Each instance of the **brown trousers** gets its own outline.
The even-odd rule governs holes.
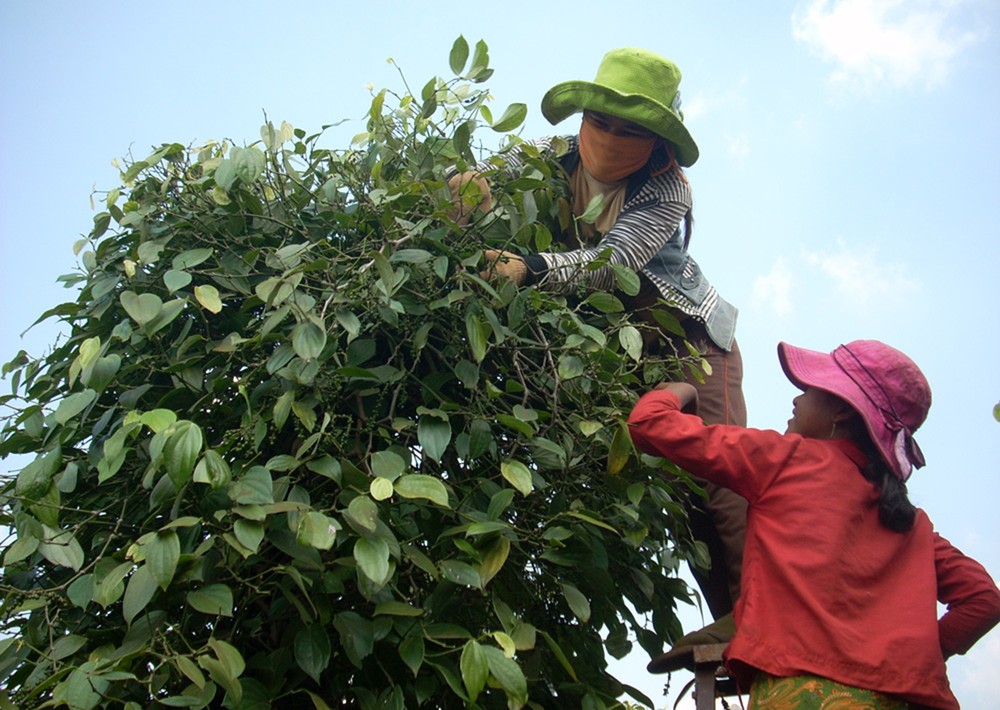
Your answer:
[[[732,491],[705,480],[695,478],[708,494],[708,499],[697,503],[689,512],[693,535],[707,545],[712,563],[709,570],[691,568],[714,619],[729,613],[739,595],[746,527],[747,500]],[[747,420],[746,408],[742,390],[742,359],[735,339],[728,353],[715,346],[706,338],[704,344],[696,343],[712,367],[712,375],[705,377],[705,383],[700,383],[690,376],[686,378],[699,392],[699,414],[707,424],[727,424],[746,426]],[[693,340],[688,326],[688,341]]]
[[[732,612],[735,600],[739,597],[746,524],[747,501],[738,494],[697,477],[697,471],[691,471],[697,481],[708,493],[707,501],[698,500],[688,512],[694,537],[707,545],[711,562],[709,571],[690,567],[714,619]],[[697,347],[711,367],[712,374],[704,377],[704,383],[689,374],[684,378],[698,390],[699,400],[698,413],[706,424],[726,424],[747,426],[746,406],[742,389],[743,366],[739,346],[734,339],[729,353],[718,347],[710,340],[703,325],[692,318],[682,319],[686,340]],[[660,296],[648,281],[643,279],[643,287],[637,297],[623,297],[626,307],[648,323],[657,324],[649,310],[665,306],[655,305]],[[661,337],[672,341],[680,353],[687,351],[678,337],[660,330],[657,337],[646,337],[646,353],[654,353],[662,347]]]

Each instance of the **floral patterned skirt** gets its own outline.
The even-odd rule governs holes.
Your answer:
[[[751,687],[748,710],[907,710],[911,707],[908,702],[879,692],[846,685],[822,677],[811,675],[802,675],[778,678],[759,671]]]

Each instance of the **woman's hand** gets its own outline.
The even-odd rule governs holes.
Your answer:
[[[453,206],[448,216],[461,226],[467,225],[476,209],[484,213],[490,210],[492,206],[492,197],[488,181],[475,171],[465,171],[452,176],[448,181],[448,185],[451,192]]]
[[[663,390],[672,392],[681,400],[681,411],[690,414],[697,414],[698,406],[699,402],[697,389],[690,384],[682,382],[666,382],[658,384],[653,388],[656,390]]]
[[[480,278],[487,280],[492,280],[497,276],[510,280],[517,286],[523,285],[527,275],[527,268],[522,258],[514,253],[496,250],[484,250],[484,257],[487,267],[479,273]]]

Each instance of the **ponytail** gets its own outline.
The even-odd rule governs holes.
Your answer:
[[[908,498],[906,484],[892,473],[880,457],[876,455],[870,459],[869,464],[862,469],[862,474],[879,490],[879,521],[885,527],[895,532],[904,533],[912,529],[916,515],[916,509]]]

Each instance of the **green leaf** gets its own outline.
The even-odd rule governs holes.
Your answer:
[[[253,466],[245,474],[231,483],[228,490],[229,497],[234,503],[246,505],[258,504],[263,505],[274,503],[273,490],[273,483],[270,472],[262,466]]]
[[[423,615],[424,610],[406,603],[392,600],[377,603],[375,608],[374,615],[387,615],[409,617],[418,617]]]
[[[142,565],[133,572],[127,584],[123,598],[123,615],[127,624],[131,625],[132,621],[145,609],[154,596],[158,586],[147,564]]]
[[[604,199],[603,194],[599,193],[591,198],[583,214],[578,217],[580,221],[590,224],[594,223],[603,211],[604,207]]]
[[[479,588],[483,586],[481,577],[478,570],[467,563],[456,560],[446,560],[439,563],[439,568],[443,576],[453,583],[468,587]]]
[[[468,58],[469,52],[469,47],[467,42],[464,37],[460,35],[454,42],[449,55],[449,67],[456,76],[461,76]]]
[[[173,579],[180,556],[180,542],[177,533],[173,530],[156,532],[145,545],[146,565],[154,579],[162,589],[166,590]]]
[[[581,622],[586,623],[590,620],[591,610],[589,602],[586,597],[582,594],[578,588],[571,584],[563,583],[561,586],[564,597],[574,614]]]
[[[615,276],[618,288],[627,295],[634,296],[638,294],[641,286],[640,278],[635,272],[624,264],[617,263],[613,263],[609,265]]]
[[[185,287],[191,283],[192,277],[188,272],[174,269],[172,269],[164,273],[163,280],[169,292],[172,294]]]
[[[195,287],[194,294],[197,300],[201,306],[212,313],[218,314],[222,309],[223,305],[218,290],[212,285],[203,284]]]
[[[249,184],[257,180],[264,171],[266,160],[264,153],[258,147],[253,146],[246,148],[233,147],[229,153],[233,169],[237,177],[245,184]]]
[[[341,645],[347,653],[349,659],[356,667],[361,668],[362,660],[372,653],[374,645],[374,636],[371,623],[353,611],[338,613],[334,618],[333,624],[339,633]]]
[[[488,46],[483,40],[479,40],[476,44],[471,67],[466,77],[475,81],[486,81],[493,72],[488,67],[489,63]]]
[[[31,535],[26,536],[22,535],[15,540],[5,551],[3,557],[3,565],[8,566],[27,558],[38,550],[39,540]]]
[[[93,597],[93,601],[106,608],[117,601],[121,597],[125,587],[123,581],[126,575],[131,572],[134,566],[130,560],[119,564],[109,571],[105,568],[107,563],[112,563],[114,560],[100,560],[98,563],[96,577],[100,579],[100,583],[95,585]]]
[[[642,355],[643,341],[642,336],[638,329],[630,325],[625,325],[618,332],[619,341],[625,351],[631,359],[637,362],[641,359]]]
[[[321,624],[314,623],[305,627],[296,634],[294,644],[294,657],[299,667],[317,683],[320,683],[320,676],[329,664],[332,652],[331,644],[328,634]]]
[[[123,291],[119,298],[121,304],[129,316],[141,326],[145,325],[153,321],[162,312],[163,302],[159,297],[151,293],[145,293],[138,295],[131,291]]]
[[[378,509],[375,503],[371,499],[366,496],[361,495],[356,497],[351,500],[345,513],[348,519],[364,531],[370,533],[374,533],[377,528],[378,520]]]
[[[202,449],[203,439],[201,428],[193,422],[182,419],[164,431],[166,438],[163,448],[163,455],[167,473],[175,487],[179,489],[191,478],[194,468]]]
[[[54,417],[58,424],[63,425],[80,413],[96,399],[97,393],[92,389],[87,389],[83,391],[75,393],[62,400],[56,410]]]
[[[418,635],[409,635],[399,645],[398,650],[401,658],[416,678],[423,663],[425,655],[425,645],[423,637]]]
[[[233,614],[233,595],[231,589],[224,584],[217,583],[207,585],[199,589],[190,591],[186,597],[188,605],[200,612],[208,615],[225,616],[230,618]]]
[[[321,550],[328,550],[332,548],[336,540],[337,531],[342,527],[336,520],[316,511],[310,511],[300,517],[296,538],[299,543]]]
[[[84,610],[94,599],[94,579],[92,574],[87,574],[79,577],[71,583],[67,589],[67,597],[71,603]]]
[[[631,437],[626,422],[619,421],[614,433],[609,450],[607,464],[607,472],[613,475],[619,473],[625,466],[634,449]]]
[[[70,531],[55,529],[43,524],[43,537],[37,549],[42,556],[54,565],[66,567],[78,572],[83,565],[85,557],[82,547]]]
[[[463,648],[460,660],[460,666],[463,683],[469,696],[470,701],[474,702],[485,687],[489,674],[489,666],[481,645],[475,639],[469,639]]]
[[[354,556],[360,572],[378,587],[387,583],[390,573],[389,557],[390,553],[388,545],[381,537],[359,537],[354,546]]]
[[[349,335],[349,343],[361,333],[362,327],[361,322],[353,312],[342,308],[335,311],[335,317],[338,322]]]
[[[418,422],[418,439],[425,454],[435,461],[440,461],[451,440],[452,432],[450,421],[441,419],[434,415],[422,414]]]
[[[523,122],[527,115],[527,106],[523,103],[511,103],[499,120],[492,124],[493,130],[499,132],[509,132],[519,127]]]
[[[382,501],[391,498],[394,491],[392,481],[383,477],[377,477],[373,479],[369,488],[369,493],[375,501]]]
[[[171,659],[181,673],[185,676],[200,689],[204,689],[206,684],[206,680],[200,669],[195,664],[188,656],[177,656]]]
[[[311,319],[297,324],[292,332],[292,343],[295,353],[304,360],[310,360],[316,358],[322,353],[327,341],[326,330],[318,323]]]
[[[177,420],[177,416],[174,411],[167,409],[155,409],[141,414],[140,419],[140,423],[146,426],[154,432],[159,432],[165,430],[169,425],[174,424]],[[106,455],[110,455],[106,447],[105,449]]]
[[[551,651],[567,673],[574,681],[578,681],[577,673],[570,662],[566,654],[550,634],[544,631],[539,631],[539,633],[545,641]]]
[[[185,270],[201,264],[212,256],[214,250],[209,247],[189,249],[175,256],[171,261],[173,270]]]
[[[599,291],[594,291],[585,300],[585,302],[601,312],[608,313],[619,313],[624,311],[624,306],[618,298],[611,294]]]
[[[533,487],[531,471],[520,461],[512,460],[501,464],[501,473],[504,479],[508,481],[511,485],[523,495],[526,496],[531,493]]]
[[[483,650],[489,667],[490,673],[504,690],[510,700],[509,706],[520,707],[526,704],[528,695],[526,678],[517,663],[506,657],[501,650],[487,645]]]
[[[52,646],[49,657],[53,661],[58,661],[71,656],[86,645],[87,639],[83,636],[75,634],[69,634],[58,638]]]
[[[479,567],[479,572],[483,588],[493,579],[503,566],[509,555],[511,544],[510,539],[504,535],[499,535],[490,546],[483,551],[482,556],[482,561]]]
[[[386,450],[384,451],[376,451],[371,456],[371,470],[373,475],[393,481],[401,475],[406,470],[406,463],[401,456],[394,452]]]
[[[46,494],[50,487],[54,475],[58,469],[62,459],[61,449],[57,448],[36,458],[21,470],[17,477],[15,485],[15,494],[20,497],[32,502],[39,500]]]
[[[470,349],[472,356],[476,363],[481,363],[485,357],[487,345],[488,332],[488,327],[475,313],[468,313],[465,319],[466,331]]]
[[[231,482],[231,471],[227,462],[214,449],[207,449],[195,468],[193,479],[195,483],[207,483],[214,489],[224,488]]]
[[[264,527],[261,522],[250,520],[239,519],[234,522],[233,528],[233,532],[238,542],[253,554],[257,552],[264,536]]]
[[[416,498],[427,499],[442,507],[449,508],[448,492],[441,480],[431,476],[422,474],[410,474],[399,477],[394,484],[394,489],[400,496],[411,499]]]
[[[566,353],[559,357],[558,364],[558,373],[560,378],[564,380],[569,380],[578,377],[584,373],[584,366],[583,362],[578,356]]]

